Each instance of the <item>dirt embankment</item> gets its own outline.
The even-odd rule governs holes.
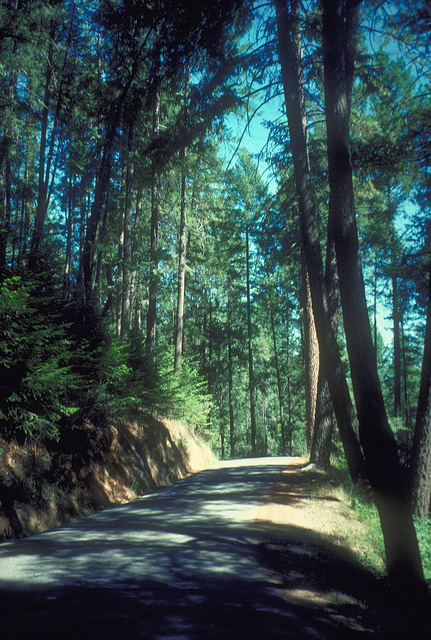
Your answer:
[[[108,507],[124,503],[185,477],[216,462],[214,456],[205,441],[177,421],[138,414],[127,421],[110,421],[103,426],[97,427],[90,423],[74,428],[57,446],[49,447],[36,443],[20,444],[14,441],[0,443],[0,541],[23,536],[48,529]]]

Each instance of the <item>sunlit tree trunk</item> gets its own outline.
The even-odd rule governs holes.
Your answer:
[[[306,438],[307,450],[310,451],[313,440],[315,421],[317,400],[318,384],[319,362],[319,349],[313,311],[310,285],[305,258],[302,263],[302,271],[301,284],[302,294],[303,340],[303,345],[305,376],[305,404],[306,426]]]

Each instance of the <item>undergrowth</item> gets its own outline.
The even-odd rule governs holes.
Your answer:
[[[348,472],[342,462],[336,461],[331,469],[330,475],[340,486],[344,492],[349,506],[353,511],[359,521],[363,523],[367,530],[366,540],[351,541],[360,547],[363,562],[373,570],[379,573],[384,572],[385,558],[384,543],[377,510],[372,500],[370,493],[353,485]],[[424,573],[426,581],[431,581],[431,518],[427,520],[414,519],[421,554]]]

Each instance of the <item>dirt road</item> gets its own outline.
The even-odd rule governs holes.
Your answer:
[[[27,638],[91,638],[132,640],[238,640],[256,638],[267,640],[286,638],[315,639],[368,637],[364,628],[314,607],[307,607],[283,597],[268,572],[268,567],[273,572],[276,545],[284,537],[281,528],[255,519],[257,511],[291,460],[287,458],[266,458],[221,463],[155,493],[123,506],[107,510],[63,527],[0,546],[0,624],[4,640]],[[303,573],[307,558],[296,550],[295,563],[289,570]]]

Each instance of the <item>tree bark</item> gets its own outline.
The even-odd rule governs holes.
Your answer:
[[[282,455],[286,455],[286,440],[285,425],[283,403],[283,395],[281,377],[278,354],[278,349],[275,325],[273,303],[272,305],[271,286],[270,283],[268,287],[270,321],[274,354],[274,364],[276,372],[278,400],[280,427],[281,441],[281,449]]]
[[[286,0],[274,0],[277,16],[277,25],[279,53],[293,161],[302,237],[310,281],[314,314],[324,372],[328,382],[338,426],[350,474],[354,482],[365,476],[365,461],[354,428],[356,419],[336,340],[329,317],[317,220],[311,187],[305,119],[305,103],[299,23],[299,5],[297,0],[292,0],[288,9]]]
[[[53,40],[54,34],[51,29],[46,71],[44,95],[42,113],[41,132],[40,141],[38,179],[38,193],[36,213],[33,230],[31,245],[31,255],[34,256],[38,250],[41,239],[48,206],[48,187],[49,175],[46,169],[47,135],[48,131],[48,125],[49,107],[51,96],[51,83],[53,64],[53,55],[54,47]]]
[[[6,134],[0,142],[0,274],[5,270],[6,266],[7,247],[10,229],[11,208],[10,197],[10,190],[11,170],[9,152],[12,141],[12,139]]]
[[[187,149],[185,144],[180,151],[181,172],[180,220],[179,238],[178,247],[178,283],[176,324],[175,339],[175,353],[174,366],[176,373],[180,373],[184,338],[184,313],[186,274],[187,228],[186,189],[187,169],[186,165]],[[188,88],[188,68],[186,64],[185,75],[184,98],[184,116],[187,122]]]
[[[251,435],[251,454],[253,458],[257,455],[256,436],[255,394],[254,370],[253,363],[252,334],[251,311],[250,278],[250,262],[249,239],[249,225],[247,221],[246,226],[246,288],[247,310],[247,322],[248,344],[248,358],[249,380],[250,417]]]
[[[227,326],[228,338],[228,390],[229,412],[229,424],[230,428],[229,432],[230,440],[230,452],[231,458],[235,458],[235,433],[234,414],[233,391],[233,366],[232,343],[232,321],[231,298],[230,292],[228,290],[227,312],[228,328]]]
[[[415,516],[426,519],[430,512],[431,490],[431,267],[430,274],[425,339],[422,369],[416,416],[415,429],[410,464],[412,483],[412,499]]]
[[[72,258],[73,250],[72,252],[73,237],[74,223],[75,193],[75,181],[71,174],[69,174],[68,181],[68,193],[66,217],[66,248],[64,270],[64,289],[67,296],[70,288],[72,269]]]
[[[315,424],[318,388],[319,366],[319,348],[314,318],[312,303],[310,284],[305,260],[302,261],[302,275],[301,279],[302,299],[303,335],[303,348],[305,372],[305,400],[306,430],[306,440],[307,450],[310,451],[312,446]]]
[[[130,337],[132,316],[133,295],[132,286],[132,279],[133,271],[132,267],[133,257],[133,201],[134,173],[135,163],[134,159],[135,147],[135,121],[129,122],[127,151],[126,186],[124,215],[124,233],[122,263],[122,276],[123,284],[121,300],[122,301],[121,316],[121,335],[126,340]]]
[[[93,201],[88,219],[82,256],[82,269],[86,303],[92,307],[95,303],[94,291],[100,266],[96,245],[97,236],[103,214],[106,210],[106,198],[109,187],[115,139],[128,94],[134,82],[140,66],[143,44],[135,56],[129,76],[120,94],[110,106],[106,120],[106,130],[100,164],[96,177]]]
[[[333,408],[328,383],[324,374],[323,367],[319,366],[319,371],[316,416],[311,452],[310,457],[310,461],[325,470],[329,470],[332,440],[332,436],[334,427],[333,420]],[[335,335],[337,334],[338,324],[338,313],[339,291],[338,274],[336,260],[334,238],[334,230],[332,225],[328,225],[327,236],[326,262],[325,267],[325,284],[327,296],[329,317],[332,329]]]
[[[159,220],[159,205],[158,182],[159,178],[158,159],[155,154],[152,161],[151,180],[151,219],[150,242],[150,263],[149,286],[149,299],[147,315],[147,324],[146,347],[150,356],[154,356],[156,344],[157,320],[157,303],[158,281],[159,277],[158,270],[158,242]],[[154,141],[156,141],[159,134],[160,116],[160,81],[157,68],[154,79],[153,92],[153,112],[152,135]]]
[[[398,294],[398,279],[396,273],[393,271],[392,280],[393,319],[393,332],[394,336],[393,341],[394,382],[394,417],[399,417],[401,414],[401,348],[400,325],[399,297]]]
[[[66,64],[69,53],[69,48],[71,40],[73,18],[72,14],[67,43],[58,89],[53,121],[52,126],[49,128],[49,116],[52,88],[52,82],[54,63],[54,47],[56,24],[52,21],[50,33],[47,64],[42,115],[39,162],[39,183],[37,205],[30,248],[29,266],[34,266],[42,237],[49,204],[53,189],[60,148],[61,134],[59,127],[60,114],[63,107]],[[49,146],[48,143],[48,128],[51,129]],[[57,151],[55,151],[55,144],[57,138]]]
[[[354,43],[358,3],[341,0],[323,0],[323,39],[325,104],[330,195],[329,215],[333,222],[343,316],[353,386],[359,423],[360,440],[364,451],[368,478],[372,486],[379,515],[385,544],[387,570],[392,582],[404,587],[423,583],[422,566],[405,483],[399,461],[395,440],[389,426],[380,385],[366,302],[355,216],[349,129],[350,109],[355,50]]]

